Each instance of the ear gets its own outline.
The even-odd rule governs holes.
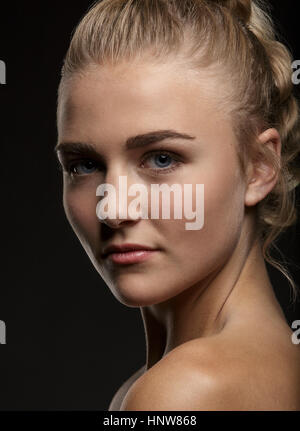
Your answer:
[[[278,177],[278,173],[275,167],[272,163],[270,159],[264,156],[264,152],[272,151],[271,155],[277,159],[279,165],[280,167],[281,155],[281,141],[280,136],[277,130],[271,127],[259,135],[258,140],[258,154],[256,154],[255,160],[249,161],[250,165],[248,167],[248,183],[245,195],[245,206],[253,206],[265,198],[272,190],[276,184]],[[267,146],[264,149],[263,146]]]

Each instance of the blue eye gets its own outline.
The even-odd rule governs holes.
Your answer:
[[[172,159],[169,155],[163,154],[159,154],[154,156],[155,163],[157,163],[157,166],[161,168],[165,168]]]
[[[143,167],[149,169],[154,172],[157,173],[161,172],[163,173],[167,173],[175,169],[181,163],[174,157],[173,157],[171,153],[159,151],[157,151],[153,153],[147,154],[142,163]]]
[[[157,151],[146,154],[142,163],[142,167],[152,172],[153,174],[168,173],[176,169],[181,163],[178,159],[179,156],[175,154],[163,151]],[[82,159],[80,160],[75,160],[65,163],[65,167],[64,170],[71,176],[85,176],[93,174],[96,171],[103,170],[103,166],[97,162],[90,159]]]
[[[93,173],[96,168],[96,166],[94,162],[90,160],[86,160],[84,161],[79,161],[70,165],[69,170],[71,174],[80,175],[86,175],[92,173]]]

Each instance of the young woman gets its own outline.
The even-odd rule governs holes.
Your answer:
[[[292,332],[277,301],[266,269],[265,260],[279,268],[289,279],[296,295],[296,287],[286,270],[269,256],[270,247],[281,231],[295,221],[294,189],[299,184],[299,172],[295,163],[300,147],[298,106],[292,90],[290,53],[276,38],[265,4],[252,1],[156,0],[103,0],[94,4],[78,25],[65,58],[58,95],[58,143],[56,150],[64,172],[64,207],[69,221],[96,269],[118,301],[130,307],[140,307],[145,330],[147,349],[145,365],[123,383],[110,403],[109,410],[300,410],[300,350],[291,340]],[[171,216],[179,201],[170,200],[170,219],[151,217],[151,205],[142,207],[144,216],[135,217],[127,210],[134,199],[131,195],[115,204],[116,213],[101,218],[99,185],[108,184],[121,194],[120,177],[126,177],[128,187],[138,185],[149,192],[152,184],[179,185],[183,191],[185,185],[191,184],[193,209],[199,194],[196,184],[204,184],[204,222],[202,228],[186,230],[186,217],[178,218]],[[111,194],[106,206],[114,200]]]

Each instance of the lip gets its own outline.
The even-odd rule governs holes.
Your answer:
[[[121,245],[112,245],[106,248],[102,254],[102,258],[108,258],[113,262],[119,264],[130,264],[142,262],[148,259],[155,254],[158,250],[148,246],[139,244],[126,243]]]

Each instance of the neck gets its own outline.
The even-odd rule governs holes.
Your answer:
[[[140,307],[144,325],[146,340],[146,369],[150,368],[164,356],[176,347],[192,339],[211,336],[219,333],[234,316],[243,316],[242,310],[246,311],[252,303],[257,307],[265,307],[269,304],[282,315],[282,311],[276,299],[268,276],[259,241],[255,240],[249,241],[244,240],[248,236],[242,234],[240,240],[231,256],[223,266],[219,268],[195,285],[189,287],[178,295],[158,304]]]

